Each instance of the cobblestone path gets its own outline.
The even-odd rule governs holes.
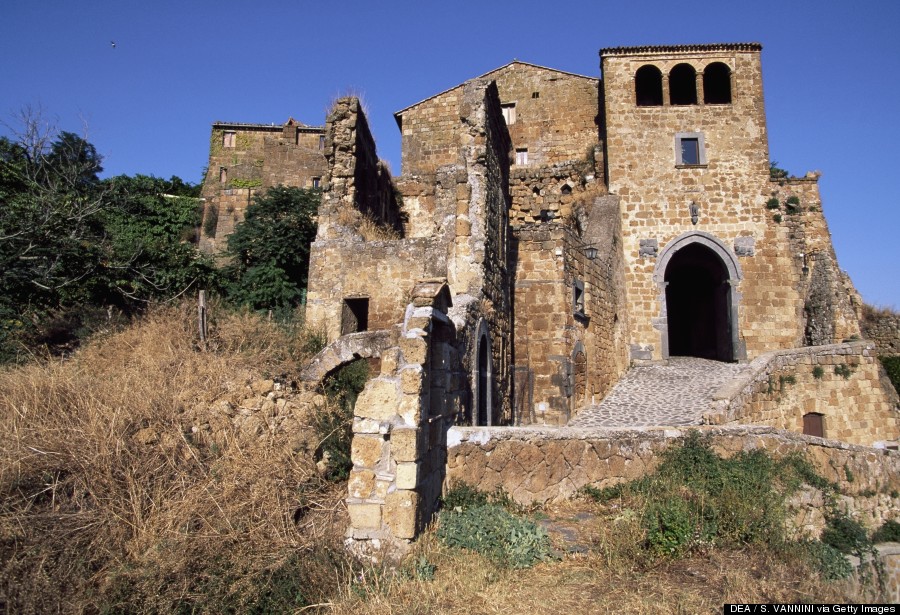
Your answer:
[[[750,367],[746,364],[735,364],[690,357],[671,357],[666,365],[637,366],[628,371],[600,404],[586,406],[577,416],[568,423],[568,427],[631,427],[692,425],[701,424],[703,414],[710,410],[711,396],[721,386]]]

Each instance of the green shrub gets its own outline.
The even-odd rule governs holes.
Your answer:
[[[487,505],[489,502],[488,494],[478,490],[474,487],[462,481],[454,481],[450,486],[446,494],[442,496],[441,501],[442,509],[462,511],[475,507]]]
[[[900,542],[900,523],[892,520],[888,520],[872,535],[872,543],[887,542]]]
[[[783,218],[781,214],[774,214],[772,220],[776,223],[781,223]]]
[[[552,557],[552,551],[548,535],[545,530],[531,521],[513,514],[496,504],[488,504],[459,511],[446,509],[441,513],[437,535],[442,542],[450,547],[470,549],[483,555],[500,565],[511,568],[526,568]]]
[[[368,364],[364,358],[345,365],[326,377],[324,384],[325,391],[331,402],[328,407],[315,417],[314,428],[320,443],[316,452],[317,458],[326,460],[326,478],[333,481],[339,481],[347,479],[352,466],[350,455],[352,439],[353,408],[368,378]]]
[[[871,544],[865,529],[860,523],[844,514],[834,514],[828,518],[821,538],[822,542],[833,547],[842,553],[858,555],[869,548]]]
[[[837,375],[842,376],[845,380],[849,378],[853,371],[848,365],[844,364],[839,364],[834,367],[834,373]]]
[[[810,541],[803,544],[806,557],[811,564],[821,575],[825,579],[831,581],[849,578],[853,571],[851,564],[841,552],[833,547],[820,541]]]
[[[879,359],[883,366],[891,382],[896,390],[900,393],[900,356],[880,356]]]
[[[813,377],[817,380],[821,380],[823,378],[824,374],[824,369],[820,366],[818,365],[813,368],[812,373]]]
[[[787,198],[785,202],[787,214],[793,214],[801,212],[799,196],[794,195]]]
[[[216,233],[219,215],[218,207],[212,203],[208,209],[203,224],[203,232],[206,237],[214,237]]]
[[[779,209],[780,205],[778,198],[774,197],[772,197],[767,201],[766,206],[769,210]]]

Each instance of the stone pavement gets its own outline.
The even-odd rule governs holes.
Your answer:
[[[748,364],[727,363],[691,357],[671,357],[666,364],[638,366],[631,368],[599,404],[586,406],[579,414],[568,423],[568,427],[634,427],[698,425],[702,423],[702,415],[711,409],[712,394],[720,387],[749,368]]]

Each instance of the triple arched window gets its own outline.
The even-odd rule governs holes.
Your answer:
[[[728,104],[732,103],[731,69],[723,62],[712,62],[704,68],[702,76],[703,104]],[[668,76],[669,105],[698,105],[697,70],[689,63],[679,63],[670,70]],[[664,105],[663,75],[658,67],[649,64],[640,67],[635,74],[635,101],[638,106],[660,106]]]

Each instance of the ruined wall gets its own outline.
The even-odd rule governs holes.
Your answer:
[[[462,400],[466,394],[466,376],[461,370],[461,358],[457,349],[455,328],[447,313],[452,303],[446,281],[428,280],[416,284],[403,320],[397,327],[397,345],[382,351],[381,373],[367,383],[355,406],[351,455],[353,465],[348,484],[349,537],[356,551],[364,552],[400,550],[424,528],[436,511],[446,464],[446,432],[462,408]]]
[[[235,224],[243,221],[244,213],[254,194],[261,193],[271,186],[281,185],[310,188],[325,176],[327,168],[323,152],[324,128],[304,125],[292,120],[282,125],[243,124],[218,122],[213,124],[210,140],[210,155],[201,195],[205,199],[203,232],[201,232],[200,247],[206,253],[216,253],[226,248],[228,236],[233,232]],[[217,216],[216,225],[208,221]]]
[[[569,225],[555,224],[522,225],[514,233],[516,272],[514,301],[515,313],[515,394],[517,424],[565,425],[584,404],[601,400],[624,371],[627,364],[625,347],[624,310],[621,282],[620,244],[615,239],[616,220],[607,230],[610,241],[598,251],[598,257],[592,261],[585,255],[585,246],[595,243],[586,237],[579,237]],[[575,285],[584,294],[576,306]]]
[[[896,393],[882,382],[882,370],[875,356],[873,344],[867,342],[855,342],[846,344],[811,347],[773,352],[761,356],[752,362],[750,372],[741,379],[731,383],[715,394],[714,411],[704,418],[712,424],[746,424],[765,425],[800,433],[804,431],[804,415],[811,413],[821,414],[824,425],[824,437],[845,442],[867,445],[895,444],[900,437],[900,409]]]
[[[580,210],[590,203],[595,196],[605,194],[606,188],[602,180],[602,167],[598,168],[595,159],[575,162],[562,163],[546,166],[512,167],[510,175],[510,191],[512,203],[510,214],[510,221],[513,226],[549,220],[567,220],[574,221]]]
[[[484,429],[455,427],[447,434],[448,450],[446,484],[461,480],[487,492],[502,489],[521,505],[565,500],[587,485],[603,488],[641,477],[657,468],[662,452],[685,436],[685,431],[677,429],[603,430],[559,429],[533,427]],[[889,518],[896,519],[900,505],[900,453],[824,440],[767,427],[742,426],[734,427],[699,428],[701,432],[710,436],[713,449],[726,457],[741,451],[764,449],[779,457],[795,452],[804,453],[822,477],[837,484],[842,494],[850,497],[842,501],[870,527],[876,527]]]
[[[465,166],[466,186],[457,185],[456,236],[451,245],[448,260],[448,281],[455,294],[469,295],[479,301],[479,314],[487,322],[491,343],[494,383],[492,405],[501,421],[511,421],[511,339],[512,313],[509,262],[508,184],[509,164],[509,137],[501,115],[496,87],[492,82],[473,80],[464,85],[460,110],[460,121],[465,129],[460,134],[460,147]],[[473,335],[477,335],[477,319],[466,324]]]
[[[900,355],[900,313],[887,309],[880,309],[865,305],[863,309],[863,315],[861,323],[863,337],[875,343],[878,354],[890,356]]]

